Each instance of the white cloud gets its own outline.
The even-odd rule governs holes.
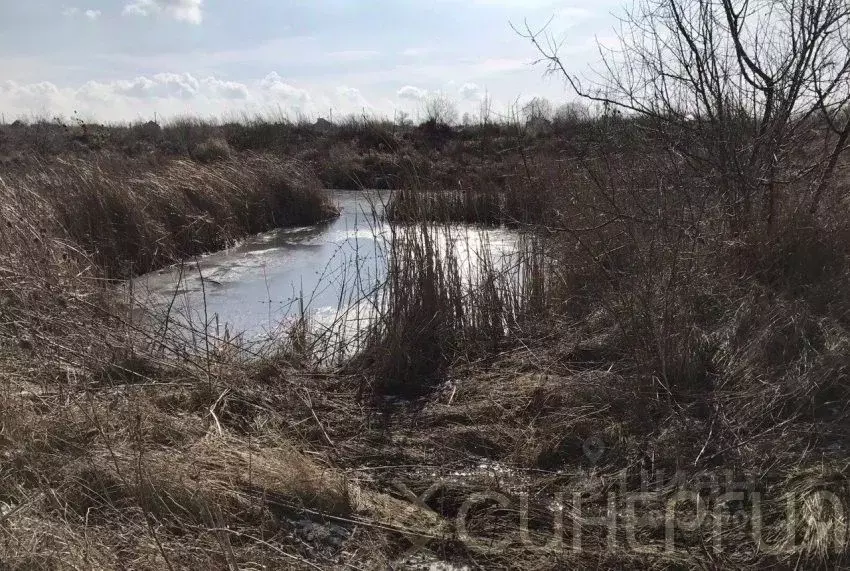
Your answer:
[[[359,89],[348,86],[338,86],[335,90],[337,96],[325,102],[331,105],[335,109],[345,109],[351,111],[355,111],[373,108],[372,104],[367,100]]]
[[[156,11],[157,5],[151,0],[136,0],[136,1],[125,5],[123,12],[125,14],[137,16],[147,16]]]
[[[519,82],[515,76],[499,77],[477,75],[473,67],[481,63],[473,61],[460,66],[448,67],[433,77],[416,73],[416,69],[406,70],[402,74],[410,83],[399,83],[394,86],[381,76],[378,82],[368,73],[349,73],[329,78],[287,74],[275,72],[245,77],[184,73],[133,74],[95,81],[72,83],[56,81],[57,74],[48,75],[54,82],[39,82],[39,76],[13,75],[15,82],[0,80],[0,107],[8,117],[23,116],[70,116],[75,111],[99,121],[115,121],[145,119],[156,113],[163,118],[189,114],[203,117],[220,117],[273,114],[303,115],[308,117],[327,116],[330,108],[335,117],[366,111],[389,117],[400,110],[415,114],[428,97],[442,92],[457,99],[459,112],[477,113],[485,84],[494,102],[494,111],[500,113],[516,102],[512,96]],[[561,85],[553,81],[552,87],[533,91],[558,103],[563,96]],[[465,78],[455,83],[439,79],[447,77]],[[203,69],[200,65],[190,68],[181,65],[180,69]]]
[[[120,80],[114,83],[115,92],[124,96],[140,98],[150,97],[157,85],[155,81],[146,77],[138,77],[132,80]]]
[[[153,79],[156,83],[162,96],[171,97],[190,98],[196,95],[199,91],[200,83],[195,77],[190,74],[161,73],[153,76]]]
[[[203,80],[204,87],[212,91],[220,97],[224,99],[235,100],[247,100],[250,95],[249,89],[245,84],[237,82],[219,80],[211,77]]]
[[[18,112],[22,115],[35,115],[41,117],[53,116],[56,112],[66,112],[64,107],[61,103],[61,93],[58,87],[50,82],[42,82],[30,84],[19,84],[13,81],[6,81],[0,84],[0,106],[11,113]],[[74,110],[70,108],[69,113]]]
[[[89,9],[81,10],[80,8],[71,6],[73,7],[66,7],[62,9],[62,15],[66,17],[74,17],[81,15],[90,20],[93,21],[97,20],[102,14],[101,10],[93,9]]]
[[[425,98],[428,94],[427,90],[422,89],[411,85],[407,85],[397,90],[397,97],[401,99],[416,100],[421,100]]]
[[[185,21],[196,24],[200,23],[202,19],[202,6],[203,0],[162,0],[167,12],[170,12],[175,19]]]
[[[261,93],[257,82],[252,89],[246,84],[213,77],[196,78],[190,74],[169,74],[165,73],[147,77],[141,76],[134,79],[105,82],[90,81],[78,87],[59,87],[49,82],[22,84],[11,81],[0,82],[0,107],[11,115],[32,116],[69,116],[76,111],[99,120],[125,120],[135,117],[151,115],[155,112],[172,116],[177,114],[220,115],[229,111],[243,110],[252,104],[252,95]],[[272,98],[264,99],[259,98],[253,101],[259,105],[272,102]],[[283,107],[294,107],[284,102]]]
[[[364,99],[361,93],[358,89],[351,87],[341,86],[337,88],[337,93],[344,98],[350,101],[355,102],[360,102]]]
[[[312,98],[309,92],[286,83],[277,73],[272,72],[263,79],[246,84],[210,76],[200,78],[187,73],[165,73],[106,82],[90,81],[78,87],[59,87],[49,82],[22,84],[12,81],[0,82],[0,107],[11,113],[32,114],[46,110],[51,113],[68,114],[78,109],[101,119],[115,119],[132,117],[142,112],[160,112],[201,113],[208,112],[218,114],[254,107],[268,109],[275,107],[302,112],[314,111]],[[359,109],[365,105],[359,90],[346,88],[335,93],[334,101],[341,101],[346,109]]]
[[[165,98],[175,98],[187,100],[199,97],[230,100],[248,99],[250,94],[248,86],[242,83],[218,79],[212,76],[199,79],[190,74],[161,73],[150,77],[138,77],[132,80],[119,80],[111,84],[111,90],[120,95],[142,99],[154,97]]]
[[[123,11],[125,14],[137,16],[149,16],[161,13],[164,13],[175,20],[188,22],[194,24],[200,24],[203,18],[202,9],[203,0],[133,0],[126,4]]]
[[[56,85],[50,82],[41,82],[30,84],[21,85],[14,81],[6,80],[0,88],[4,93],[20,96],[51,96],[57,94],[59,90]]]
[[[311,100],[309,93],[303,89],[297,88],[285,82],[281,76],[276,72],[270,72],[260,83],[260,88],[277,100],[282,100],[287,103],[298,109],[304,108]]]
[[[481,99],[482,94],[482,90],[477,84],[469,82],[471,83],[465,83],[459,90],[461,97],[465,100],[472,101]]]

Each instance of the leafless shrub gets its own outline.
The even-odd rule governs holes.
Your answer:
[[[450,126],[456,123],[458,119],[458,113],[456,104],[447,96],[443,94],[432,94],[426,98],[423,104],[423,112],[425,122],[431,122],[437,125]]]
[[[736,4],[730,0],[641,0],[624,15],[619,48],[603,50],[604,66],[597,78],[586,81],[569,71],[558,54],[556,41],[544,33],[526,29],[525,36],[533,42],[553,72],[563,75],[578,95],[647,120],[673,150],[710,177],[724,199],[730,222],[740,231],[753,219],[769,229],[776,228],[778,204],[784,195],[799,208],[817,212],[824,193],[830,188],[838,160],[850,137],[850,121],[841,113],[850,99],[850,45],[850,10],[840,0],[754,1]]]

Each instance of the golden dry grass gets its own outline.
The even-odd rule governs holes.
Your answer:
[[[37,210],[27,216],[27,223],[38,220],[38,231],[56,239],[66,239],[89,254],[102,272],[117,277],[139,274],[190,256],[220,249],[246,235],[283,226],[312,224],[336,215],[317,179],[301,164],[260,155],[250,155],[205,165],[186,160],[147,163],[143,160],[110,155],[95,156],[91,158],[69,157],[43,161],[15,170],[3,179],[4,203],[21,211]]]
[[[492,271],[478,284],[464,284],[450,259],[423,236],[395,243],[387,303],[365,353],[339,371],[316,371],[284,354],[255,361],[213,339],[216,351],[181,352],[152,342],[103,285],[105,278],[151,268],[274,225],[312,221],[330,212],[312,177],[271,158],[239,155],[207,164],[185,161],[127,163],[109,156],[20,165],[0,183],[0,366],[0,546],[4,566],[21,569],[78,568],[406,568],[426,546],[435,558],[481,568],[630,568],[843,566],[847,551],[846,436],[849,432],[847,237],[841,201],[815,220],[787,216],[781,234],[730,233],[715,204],[696,215],[685,199],[700,195],[702,182],[658,194],[650,169],[627,164],[604,184],[570,187],[569,201],[522,254],[523,276],[509,287]],[[664,511],[681,491],[698,492],[710,510],[698,529],[677,529],[670,549]],[[616,529],[613,549],[605,518],[612,497],[620,511],[631,494],[648,490],[657,495],[639,514],[663,517]],[[553,499],[581,493],[583,509],[564,508],[564,529],[582,531],[582,549],[543,548],[553,535]],[[767,543],[782,542],[789,502],[797,508],[791,531],[796,543],[778,552],[753,542],[753,492],[759,493]],[[728,475],[750,495],[725,502],[726,485],[706,486],[703,478]],[[610,188],[620,213],[612,217]]]

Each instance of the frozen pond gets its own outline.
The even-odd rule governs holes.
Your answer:
[[[389,194],[365,191],[333,191],[332,196],[342,212],[336,220],[312,227],[281,229],[248,238],[229,249],[204,256],[194,261],[141,276],[133,281],[133,294],[138,303],[162,315],[167,312],[172,323],[190,324],[198,330],[206,329],[221,336],[242,333],[245,341],[260,341],[287,331],[299,316],[307,316],[312,324],[329,327],[343,316],[360,327],[374,315],[374,300],[386,277],[389,246],[393,233],[383,218],[384,203]],[[432,227],[442,247],[450,247],[462,274],[473,275],[482,251],[497,255],[514,250],[517,235],[507,229],[441,225]]]

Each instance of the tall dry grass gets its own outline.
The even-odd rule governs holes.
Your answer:
[[[546,171],[558,167],[544,160],[534,167],[534,174],[521,164],[515,165],[498,180],[486,179],[479,180],[470,188],[440,188],[438,183],[428,183],[420,177],[412,177],[413,186],[393,193],[387,207],[387,218],[394,222],[415,222],[427,221],[447,224],[454,223],[501,225],[512,227],[535,226],[544,225],[554,220],[556,211],[564,207],[563,203],[567,198],[562,190],[576,183],[576,177],[571,174],[553,186],[546,183]]]
[[[712,178],[665,152],[633,154],[600,148],[597,154],[569,161],[538,163],[513,199],[530,203],[517,247],[506,261],[491,258],[486,244],[475,245],[476,270],[464,264],[466,244],[434,230],[455,217],[455,206],[434,214],[424,200],[392,231],[388,277],[361,352],[339,369],[314,371],[311,361],[283,352],[253,361],[215,337],[193,351],[166,347],[106,296],[99,279],[153,266],[232,240],[241,233],[320,212],[309,185],[270,184],[290,171],[266,158],[195,163],[152,164],[143,172],[121,173],[121,163],[64,162],[3,176],[1,209],[7,222],[0,230],[0,405],[2,409],[0,503],[4,560],[20,567],[78,566],[146,568],[284,566],[300,568],[405,566],[404,551],[421,539],[442,559],[484,568],[634,568],[842,566],[846,558],[848,383],[848,207],[840,181],[819,215],[799,214],[803,188],[781,188],[773,231],[758,223],[731,225]],[[646,518],[615,531],[616,548],[609,548],[608,503],[649,489],[662,509],[682,491],[698,492],[711,511],[703,526],[678,532],[669,550],[663,519]],[[584,532],[582,549],[539,549],[553,532],[553,492],[583,493],[583,512],[564,510],[565,528]],[[754,542],[749,519],[756,492],[760,497],[766,539],[774,544],[783,537],[789,501],[799,516],[790,526],[795,545],[773,552]],[[499,550],[479,550],[453,527],[465,501],[497,493],[506,505],[482,502],[469,515],[467,530]],[[477,219],[474,200],[456,207],[473,221],[503,223],[509,210]],[[306,195],[305,210],[288,211],[282,197]],[[521,541],[522,506],[535,548]],[[743,491],[744,500],[724,503],[723,492]],[[706,476],[732,479],[706,485]]]
[[[531,322],[545,312],[544,283],[548,261],[541,242],[536,235],[488,231],[483,228],[433,222],[426,217],[413,223],[390,224],[385,247],[387,270],[386,280],[372,296],[372,321],[358,339],[358,351],[345,367],[364,376],[364,388],[377,397],[391,396],[412,399],[428,394],[446,380],[445,374],[455,363],[497,353],[515,337],[525,335],[533,326]]]
[[[160,213],[184,214],[191,224],[193,210],[213,220],[224,220],[235,234],[269,223],[306,222],[315,197],[315,212],[328,213],[327,204],[306,178],[302,185],[286,166],[251,158],[244,173],[231,164],[212,169],[177,163],[133,180],[96,165],[64,163],[0,180],[4,222],[0,232],[0,449],[4,461],[0,471],[0,558],[4,567],[27,569],[78,567],[160,569],[203,567],[233,569],[254,565],[310,569],[335,564],[348,541],[381,543],[386,532],[396,537],[436,533],[445,525],[434,514],[357,482],[332,463],[313,437],[331,442],[322,408],[321,375],[312,382],[310,374],[285,362],[247,360],[217,340],[193,352],[151,336],[151,327],[138,322],[103,281],[116,268],[104,254],[108,246],[125,258],[155,250],[156,244],[141,249],[121,239],[132,236],[169,238]],[[143,209],[120,229],[138,228],[137,234],[122,234],[111,226],[135,205]],[[75,203],[60,202],[58,183],[64,180]],[[252,216],[241,229],[231,216]],[[313,419],[308,431],[302,422],[305,411]],[[295,196],[305,198],[306,205],[285,201]],[[170,188],[166,175],[181,175]],[[350,417],[352,411],[341,407],[339,418]],[[192,248],[213,247],[197,239]],[[367,565],[374,554],[357,556]],[[246,190],[229,178],[238,175]]]
[[[555,191],[551,210],[527,230],[539,241],[518,288],[506,297],[521,301],[510,312],[483,287],[466,287],[449,253],[422,236],[406,247],[401,239],[390,278],[388,309],[373,345],[359,364],[377,395],[411,398],[415,404],[390,406],[393,442],[405,442],[404,449],[385,450],[384,461],[415,466],[401,477],[417,492],[428,492],[427,466],[445,467],[440,495],[429,505],[448,519],[459,515],[464,500],[475,494],[498,493],[500,505],[480,515],[481,536],[492,542],[521,536],[520,519],[511,511],[531,502],[531,520],[543,544],[552,531],[551,490],[588,492],[584,515],[605,516],[609,497],[619,502],[648,490],[662,507],[683,491],[696,493],[721,518],[743,517],[743,526],[716,519],[676,537],[675,550],[668,549],[663,519],[636,524],[644,551],[629,550],[629,535],[616,535],[617,549],[606,551],[607,530],[590,520],[572,520],[590,535],[582,550],[528,553],[528,544],[467,556],[477,564],[541,566],[561,564],[615,567],[626,565],[753,567],[841,565],[849,550],[845,521],[848,505],[846,452],[841,440],[849,428],[847,359],[850,261],[846,184],[838,183],[824,212],[816,217],[798,206],[809,202],[812,187],[790,184],[779,189],[772,226],[758,219],[730,221],[725,197],[716,190],[714,176],[660,150],[649,155],[600,154],[538,171],[539,197]],[[476,203],[457,196],[408,191],[400,197],[398,218],[425,229],[427,221],[476,220]],[[766,537],[775,544],[790,535],[793,541],[778,552],[761,547],[750,525],[758,503]],[[743,505],[723,507],[724,492],[741,492]],[[587,455],[587,442],[602,443],[601,456]],[[502,221],[485,208],[479,222]],[[504,318],[525,315],[525,328]]]
[[[51,219],[42,227],[45,232],[68,239],[88,253],[106,277],[123,277],[146,272],[187,257],[224,248],[243,236],[283,226],[313,224],[336,215],[335,211],[315,177],[301,164],[260,155],[249,155],[209,164],[181,160],[149,163],[105,154],[88,158],[65,158],[41,162],[17,169],[4,179],[6,186],[36,197],[48,210]]]

